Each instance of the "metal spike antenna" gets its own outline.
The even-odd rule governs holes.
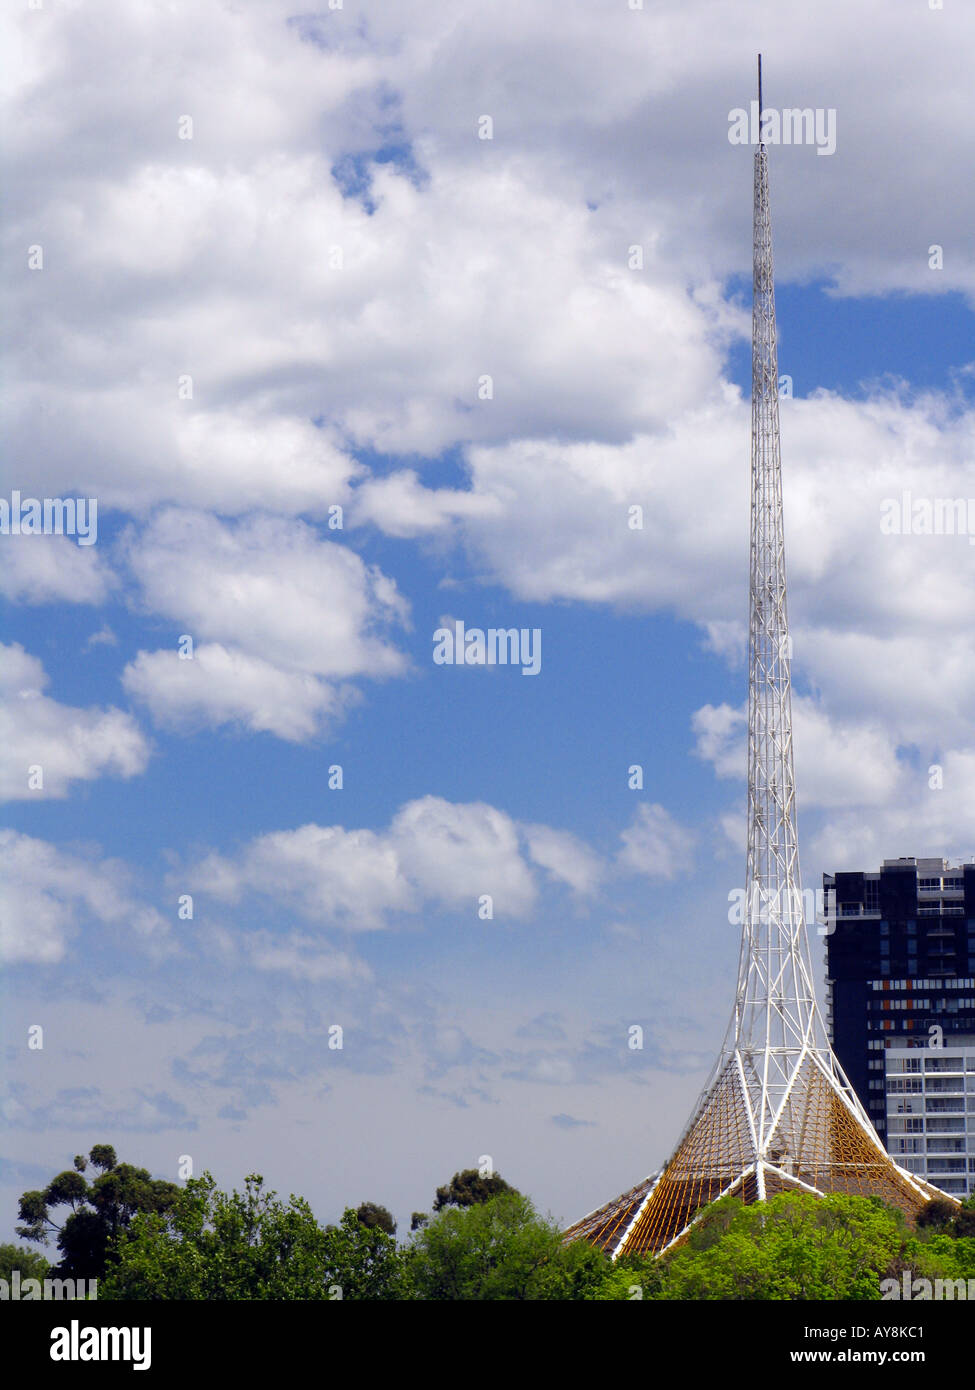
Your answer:
[[[660,1252],[681,1239],[708,1203],[729,1193],[754,1202],[784,1190],[878,1195],[915,1216],[932,1196],[945,1194],[894,1164],[832,1051],[815,996],[803,902],[798,849],[791,702],[791,648],[788,625],[778,395],[777,343],[767,153],[761,138],[762,76],[759,56],[759,138],[754,158],[747,836],[744,915],[734,1009],[718,1059],[674,1153],[662,1171],[575,1224],[565,1238],[587,1238],[612,1254]]]

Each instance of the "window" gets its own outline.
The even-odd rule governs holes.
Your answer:
[[[924,1128],[924,1120],[920,1117],[891,1117],[889,1124],[892,1133],[922,1133]],[[960,1141],[950,1140],[939,1140],[940,1143],[955,1143]]]

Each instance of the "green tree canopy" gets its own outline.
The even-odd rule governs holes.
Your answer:
[[[357,1217],[361,1224],[369,1228],[377,1227],[391,1236],[395,1234],[398,1225],[386,1207],[370,1202],[362,1202],[356,1212]]]
[[[9,1284],[14,1270],[19,1270],[23,1281],[29,1278],[42,1280],[49,1275],[51,1265],[44,1255],[25,1246],[19,1246],[13,1243],[0,1244],[0,1278],[5,1279]]]
[[[483,1175],[476,1169],[468,1169],[454,1174],[448,1185],[438,1187],[433,1205],[434,1212],[439,1212],[446,1207],[465,1207],[486,1202],[502,1193],[515,1191],[499,1174]]]
[[[104,1274],[109,1246],[138,1212],[165,1212],[181,1190],[176,1184],[152,1177],[148,1170],[118,1162],[113,1146],[102,1144],[93,1146],[88,1157],[98,1175],[89,1183],[84,1175],[89,1163],[81,1154],[74,1157],[73,1168],[56,1175],[45,1189],[25,1192],[20,1198],[18,1236],[44,1244],[54,1235],[62,1258],[53,1272],[60,1277],[99,1278]],[[57,1222],[52,1214],[52,1209],[67,1206],[71,1210]]]
[[[931,1227],[942,1230],[949,1230],[954,1224],[958,1210],[956,1204],[946,1198],[939,1197],[928,1201],[918,1216],[917,1223],[919,1228]]]
[[[975,1193],[964,1202],[954,1221],[953,1233],[958,1237],[967,1238],[975,1237]]]
[[[286,1204],[264,1188],[261,1175],[248,1175],[243,1193],[220,1191],[210,1173],[191,1179],[167,1213],[138,1215],[118,1240],[114,1261],[98,1291],[101,1298],[187,1300],[280,1300],[395,1299],[399,1295],[400,1261],[394,1239],[378,1225],[365,1226],[354,1209],[347,1209],[339,1225],[321,1228],[305,1199],[292,1195]]]
[[[540,1300],[592,1298],[608,1270],[608,1258],[585,1241],[565,1245],[557,1224],[538,1216],[528,1198],[510,1189],[486,1201],[473,1201],[465,1205],[441,1205],[440,1213],[414,1233],[406,1257],[413,1298],[425,1300]]]
[[[663,1258],[661,1298],[688,1300],[817,1300],[880,1299],[880,1281],[896,1268],[908,1245],[908,1231],[901,1213],[883,1204],[879,1199],[832,1195],[820,1198],[805,1194],[783,1193],[766,1202],[746,1206],[733,1197],[715,1203],[691,1232],[685,1245]]]

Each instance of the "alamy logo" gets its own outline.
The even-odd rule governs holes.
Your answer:
[[[795,144],[816,145],[818,155],[832,155],[836,148],[836,108],[785,108],[780,111],[764,105],[760,117],[758,100],[752,100],[748,111],[742,108],[732,109],[728,115],[729,126],[728,139],[731,144]]]
[[[34,534],[75,536],[78,545],[91,545],[97,541],[97,498],[23,498],[19,490],[13,490],[9,501],[4,497],[0,497],[0,535],[29,535]]]
[[[51,1332],[50,1360],[58,1361],[131,1361],[135,1371],[148,1370],[151,1365],[151,1327],[79,1326],[78,1320],[72,1320],[69,1327],[54,1327]]]
[[[881,502],[880,530],[884,535],[968,535],[969,544],[975,545],[975,498],[945,498],[913,497],[910,491],[904,491],[899,499],[889,498]]]
[[[541,629],[465,628],[463,620],[455,622],[453,628],[439,627],[433,634],[434,649],[433,660],[438,665],[521,665],[523,675],[537,675],[541,667]]]
[[[933,1281],[923,1277],[915,1278],[911,1270],[904,1270],[900,1281],[891,1277],[880,1282],[881,1301],[896,1300],[931,1301],[954,1300],[975,1300],[975,1279],[944,1279],[938,1278]]]
[[[770,890],[763,889],[757,882],[753,882],[750,902],[745,888],[736,888],[728,892],[728,922],[737,927],[747,923],[781,923],[818,922],[818,935],[831,935],[835,930],[835,898],[826,896],[823,889],[802,889],[782,887]]]
[[[97,1279],[82,1280],[51,1278],[46,1278],[42,1281],[36,1278],[21,1279],[21,1270],[13,1269],[10,1280],[0,1277],[0,1301],[67,1300],[97,1300]]]

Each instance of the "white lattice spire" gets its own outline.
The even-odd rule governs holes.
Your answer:
[[[613,1254],[659,1252],[680,1239],[708,1203],[728,1193],[753,1202],[782,1191],[878,1195],[915,1215],[938,1190],[893,1164],[834,1055],[815,998],[799,866],[791,707],[791,648],[788,623],[779,422],[777,345],[767,151],[760,138],[754,159],[753,289],[747,833],[744,915],[734,1009],[721,1052],[671,1159],[660,1172],[575,1224],[566,1239],[587,1238]],[[763,111],[759,57],[759,114]]]

